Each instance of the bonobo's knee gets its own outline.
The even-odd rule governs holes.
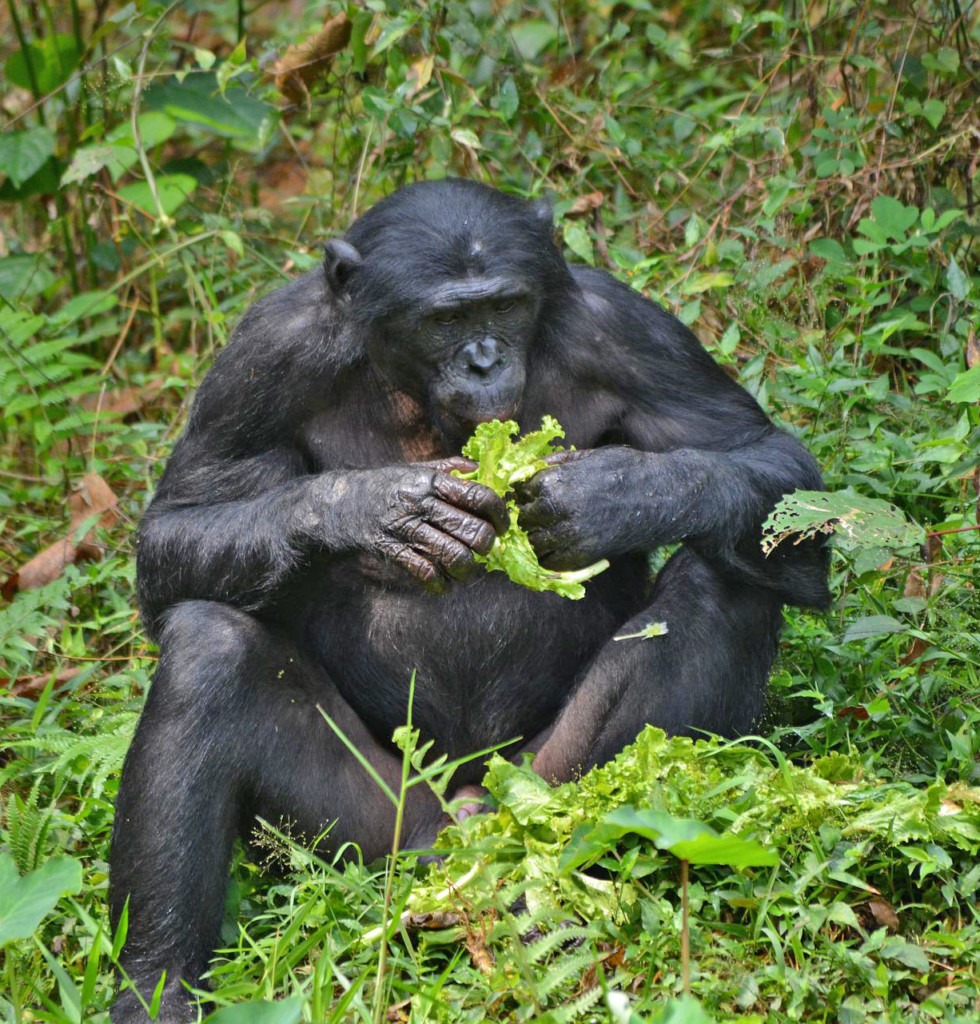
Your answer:
[[[190,601],[177,604],[165,614],[159,641],[161,651],[159,668],[154,683],[154,689],[165,687],[169,697],[176,698],[183,692],[196,704],[209,689],[226,686],[244,678],[246,668],[253,671],[269,644],[266,628],[248,613],[219,602]]]

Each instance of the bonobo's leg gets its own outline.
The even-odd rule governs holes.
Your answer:
[[[532,766],[548,780],[564,781],[593,766],[610,760],[635,738],[646,724],[657,725],[671,734],[695,735],[704,730],[733,736],[750,733],[760,717],[781,623],[781,600],[772,592],[724,577],[691,550],[683,547],[671,558],[658,577],[651,606],[618,629],[617,636],[637,632],[653,621],[665,621],[668,631],[664,636],[608,642],[593,661],[556,721],[555,727],[543,736]]]
[[[148,1002],[164,969],[168,975],[159,1020],[172,1024],[194,1015],[180,978],[196,984],[218,940],[232,844],[258,813],[276,825],[283,819],[295,833],[313,840],[333,819],[340,819],[327,838],[331,850],[350,840],[358,843],[368,860],[390,847],[394,809],[316,710],[321,705],[397,793],[401,761],[379,746],[324,674],[278,632],[245,613],[217,603],[189,602],[170,611],[162,634],[160,663],[123,770],[110,857],[110,907],[114,927],[129,898],[128,938],[121,958],[123,966]],[[425,786],[410,789],[406,827],[440,819],[440,808]],[[147,1020],[133,992],[126,991],[111,1014],[115,1024]]]

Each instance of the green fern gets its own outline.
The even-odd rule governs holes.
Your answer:
[[[53,806],[39,807],[42,780],[37,780],[24,800],[16,793],[12,793],[6,803],[4,810],[7,845],[20,872],[25,875],[39,867],[46,838],[50,830],[54,814]]]

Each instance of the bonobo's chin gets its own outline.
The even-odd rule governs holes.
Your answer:
[[[435,409],[433,413],[433,425],[450,453],[459,452],[472,435],[479,423],[516,418],[519,402],[515,400],[508,404],[467,411]]]

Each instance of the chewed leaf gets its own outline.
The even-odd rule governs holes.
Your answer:
[[[820,534],[837,534],[845,547],[881,546],[903,548],[921,543],[923,539],[922,527],[908,521],[900,510],[887,502],[843,492],[801,491],[786,496],[779,501],[763,525],[762,549],[767,555],[787,539],[796,544]]]
[[[613,641],[619,641],[633,639],[645,639],[663,636],[668,633],[668,628],[666,622],[661,622],[653,621],[643,628],[635,632],[614,636]]]

